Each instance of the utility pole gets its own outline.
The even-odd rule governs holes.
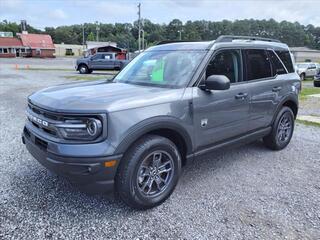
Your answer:
[[[138,44],[139,54],[141,50],[141,36],[140,38],[141,32],[141,3],[139,3],[137,7],[138,7]]]
[[[182,30],[178,30],[179,35],[179,39],[181,42],[182,38]]]
[[[98,23],[98,21],[96,21],[96,33],[97,31],[96,36],[96,41],[99,42],[99,35],[100,27]]]

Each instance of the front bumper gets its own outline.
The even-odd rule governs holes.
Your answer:
[[[115,174],[122,155],[94,157],[83,157],[75,156],[77,157],[57,155],[48,149],[48,144],[45,140],[34,134],[25,128],[22,135],[22,141],[26,146],[26,147],[33,157],[45,167],[55,173],[64,176],[77,186],[81,190],[88,193],[100,193],[113,191]],[[115,166],[106,166],[108,162],[113,162],[116,161]],[[75,150],[80,144],[77,147],[75,143]]]

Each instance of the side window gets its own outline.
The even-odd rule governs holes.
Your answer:
[[[316,65],[314,64],[310,64],[309,67],[311,69],[316,69]]]
[[[224,75],[229,78],[231,83],[239,82],[242,81],[242,74],[241,59],[240,50],[223,50],[214,56],[212,60],[210,62],[206,69],[206,78],[211,75]]]
[[[269,50],[268,49],[268,54],[272,64],[272,74],[273,76],[278,75],[285,74],[287,73],[283,65],[279,59],[273,51]]]
[[[246,65],[247,81],[258,79],[260,79],[267,78],[272,76],[271,67],[271,63],[269,59],[265,50],[255,49],[251,49],[249,50],[244,50],[244,54],[246,61]]]
[[[104,54],[103,57],[103,59],[108,60],[109,60],[113,57],[112,56],[111,54]]]
[[[279,56],[281,60],[284,64],[288,71],[290,73],[294,72],[294,69],[290,53],[289,51],[276,51],[277,55]]]
[[[92,60],[98,60],[102,58],[102,55],[101,54],[97,54],[93,56]]]

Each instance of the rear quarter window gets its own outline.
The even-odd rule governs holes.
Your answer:
[[[287,69],[289,73],[294,72],[294,69],[293,64],[291,58],[290,52],[288,51],[275,51]]]

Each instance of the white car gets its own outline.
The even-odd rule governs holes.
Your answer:
[[[311,77],[313,78],[317,73],[320,67],[319,64],[310,62],[306,62],[302,63],[297,63],[296,66],[297,73],[299,74],[300,78],[302,81],[306,79],[304,78]]]

